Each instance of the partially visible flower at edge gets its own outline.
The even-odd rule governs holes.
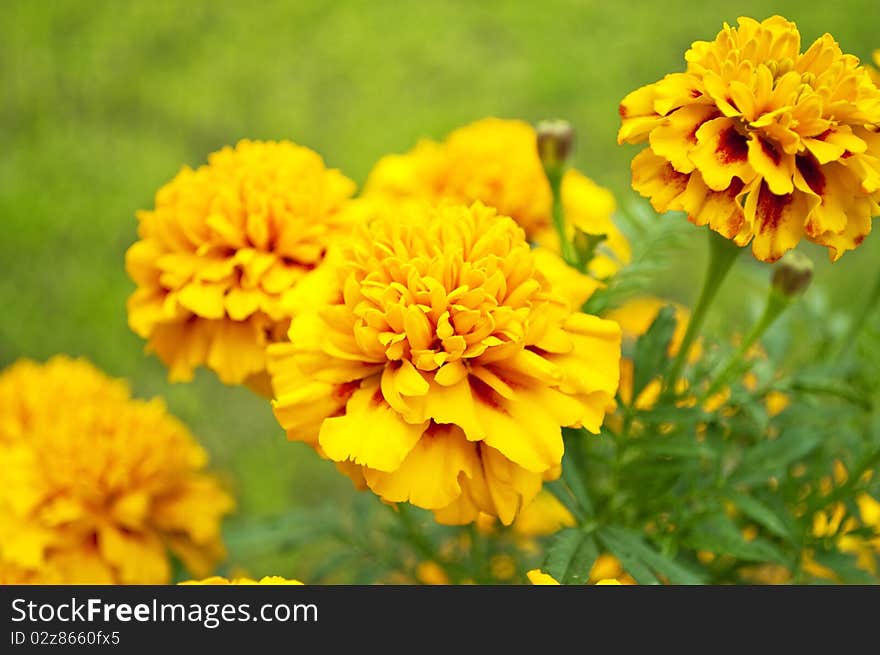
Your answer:
[[[200,580],[192,580],[179,583],[181,585],[303,585],[301,581],[275,576],[266,576],[258,580],[247,578],[241,578],[229,579],[218,576],[214,576]]]
[[[530,582],[534,585],[561,585],[558,581],[549,574],[539,569],[534,569],[527,572],[527,576]],[[613,578],[603,578],[591,584],[600,585],[620,585],[625,584]]]
[[[87,362],[58,355],[43,365],[23,359],[0,374],[0,487],[0,582],[22,584],[162,584],[171,581],[171,554],[177,556],[191,572],[205,576],[225,553],[220,532],[221,518],[233,509],[233,500],[205,470],[207,455],[183,424],[168,414],[162,400],[132,400],[126,382],[109,378]]]
[[[649,144],[632,162],[633,185],[658,211],[683,210],[696,225],[705,225],[742,246],[751,242],[754,257],[767,262],[775,261],[804,238],[828,248],[832,260],[857,247],[871,230],[871,220],[880,210],[880,91],[857,58],[844,53],[828,33],[819,38],[802,54],[797,26],[777,15],[760,22],[741,16],[736,27],[725,25],[713,42],[696,41],[686,53],[687,72],[668,74],[661,80],[630,93],[620,104],[621,126],[617,141]]]

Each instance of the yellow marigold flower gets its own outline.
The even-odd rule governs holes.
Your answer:
[[[622,123],[617,140],[633,143],[648,141],[649,146],[633,159],[633,187],[650,200],[657,211],[677,210],[687,212],[692,222],[709,227],[742,246],[751,242],[755,258],[774,262],[803,238],[827,247],[833,261],[860,244],[871,229],[871,217],[880,213],[880,91],[855,56],[844,54],[829,33],[819,38],[804,52],[800,51],[800,35],[795,24],[777,15],[760,22],[741,16],[736,27],[725,25],[713,42],[696,41],[686,53],[687,69],[630,93],[620,104]]]
[[[527,572],[527,576],[530,582],[534,585],[561,585],[555,578],[539,569],[534,569]],[[604,578],[591,583],[597,585],[618,585],[627,584],[612,578]]]
[[[538,154],[535,128],[523,121],[485,118],[453,131],[442,144],[424,139],[407,154],[385,156],[375,166],[368,178],[364,191],[364,197],[398,201],[408,199],[438,201],[443,199],[466,205],[479,201],[498,210],[499,214],[511,217],[524,229],[528,238],[558,251],[558,239],[551,228],[552,194]],[[612,193],[575,170],[569,170],[563,179],[562,196],[566,218],[572,233],[575,227],[590,235],[607,235],[589,266],[590,272],[599,279],[607,278],[631,259],[629,243],[611,219],[616,207]]]
[[[300,284],[302,296],[324,300],[303,306],[290,326],[290,341],[269,348],[269,369],[276,395],[275,414],[291,439],[309,442],[387,502],[408,502],[433,511],[443,523],[469,523],[483,511],[510,525],[519,510],[537,494],[544,479],[559,477],[563,446],[560,426],[580,426],[597,433],[607,412],[613,408],[619,372],[620,336],[618,324],[574,311],[539,271],[521,227],[477,202],[472,207],[420,205],[360,227],[325,266]]]
[[[184,425],[168,414],[162,400],[132,400],[125,382],[108,378],[87,362],[57,356],[44,365],[22,360],[0,374],[0,527],[0,578],[7,582],[53,584],[113,583],[118,584],[160,584],[169,582],[171,574],[169,551],[181,559],[191,571],[205,576],[223,553],[219,520],[233,508],[232,500],[204,470],[208,457]]]
[[[265,386],[265,345],[283,337],[290,319],[282,301],[283,295],[322,260],[330,241],[348,228],[349,219],[341,209],[356,187],[337,170],[328,170],[317,153],[289,142],[242,141],[235,148],[227,147],[208,156],[208,163],[195,170],[186,167],[156,194],[154,210],[139,212],[139,239],[126,253],[126,269],[138,288],[128,300],[129,325],[168,366],[171,381],[191,380],[194,368],[204,364],[230,385],[247,381],[256,387]]]
[[[533,501],[523,508],[513,525],[513,530],[519,535],[526,537],[537,537],[550,535],[566,527],[573,527],[576,523],[575,518],[565,506],[550,492],[542,490]]]
[[[200,580],[192,580],[178,583],[182,585],[303,585],[303,583],[297,580],[288,579],[278,576],[266,576],[257,581],[249,578],[243,578],[229,579],[218,576],[214,576]]]
[[[602,580],[614,579],[616,584],[635,585],[636,581],[624,569],[622,564],[619,559],[609,553],[601,553],[593,565],[590,572],[589,583],[598,584],[602,584]]]
[[[530,582],[534,585],[559,585],[559,582],[549,574],[544,572],[539,569],[534,569],[527,572],[527,576]]]

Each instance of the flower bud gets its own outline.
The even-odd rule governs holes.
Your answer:
[[[810,284],[813,274],[813,263],[807,256],[795,251],[788,251],[780,260],[774,269],[771,282],[773,288],[787,298],[792,298],[804,292]]]
[[[537,150],[542,163],[545,169],[559,167],[566,162],[571,152],[574,140],[574,130],[569,122],[562,120],[553,120],[551,121],[540,121],[537,125]]]

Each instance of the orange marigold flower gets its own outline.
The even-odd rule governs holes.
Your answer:
[[[774,262],[803,238],[827,247],[833,261],[860,244],[871,229],[871,220],[880,210],[880,91],[855,56],[844,54],[829,33],[819,38],[803,53],[800,49],[800,36],[795,24],[776,16],[760,22],[741,16],[738,28],[725,25],[713,42],[696,41],[685,55],[687,72],[671,74],[626,96],[619,107],[622,120],[618,141],[634,143],[648,141],[649,146],[632,160],[633,187],[650,201],[657,211],[685,211],[696,225],[705,225],[742,246],[751,242],[753,254],[760,260]]]
[[[126,252],[127,271],[138,287],[128,301],[129,325],[168,366],[170,380],[183,381],[191,379],[195,366],[207,365],[227,384],[247,382],[256,387],[264,386],[265,345],[283,337],[290,319],[282,301],[284,294],[321,261],[330,242],[349,227],[349,218],[341,209],[356,187],[337,170],[328,170],[317,153],[289,142],[242,141],[235,148],[227,147],[208,156],[208,163],[195,170],[186,167],[157,193],[154,210],[139,212],[139,240]]]
[[[364,198],[398,201],[411,198],[432,201],[446,200],[467,205],[477,201],[495,208],[499,214],[511,217],[524,229],[529,239],[558,250],[558,239],[551,227],[552,193],[538,154],[536,130],[524,121],[485,118],[453,131],[442,143],[424,139],[407,154],[386,156],[376,164],[369,176],[364,191]],[[612,221],[616,201],[610,192],[575,170],[568,170],[563,180],[562,197],[567,221],[572,232],[576,228],[590,235],[605,235],[606,239],[598,248],[589,266],[589,272],[600,279],[607,278],[631,259],[629,242]]]
[[[313,301],[304,303],[291,325],[290,341],[269,348],[269,369],[276,395],[275,414],[292,439],[307,441],[345,468],[346,472],[388,502],[408,502],[433,511],[440,522],[471,523],[483,511],[510,525],[520,508],[537,494],[543,479],[558,477],[563,449],[561,426],[580,426],[597,433],[608,410],[612,409],[619,376],[620,334],[618,324],[574,311],[539,269],[521,227],[477,202],[470,207],[414,205],[361,227],[324,266],[300,284],[302,292],[313,287]]]
[[[232,499],[204,469],[208,457],[184,425],[169,415],[161,400],[133,400],[124,381],[110,379],[87,362],[58,356],[43,365],[23,360],[0,374],[0,489],[0,581],[7,583],[75,584],[162,584],[171,581],[170,551],[194,573],[205,576],[224,552],[219,520],[233,508]]]

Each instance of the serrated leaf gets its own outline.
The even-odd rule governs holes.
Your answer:
[[[545,483],[544,488],[556,498],[572,515],[578,519],[584,519],[585,517],[578,501],[568,482],[564,479],[559,479]]]
[[[763,441],[746,451],[744,456],[732,477],[733,481],[744,484],[764,481],[773,473],[780,473],[790,464],[807,455],[821,443],[822,435],[815,431],[797,430],[789,430],[776,439]]]
[[[588,581],[590,573],[599,553],[593,536],[578,528],[567,528],[556,533],[547,551],[542,570],[548,573],[561,584],[584,584]]]
[[[671,437],[659,436],[639,441],[633,447],[647,454],[661,456],[692,458],[705,458],[714,459],[718,456],[714,448],[706,442],[698,442],[692,434]]]
[[[719,555],[728,555],[741,560],[760,562],[770,561],[787,564],[787,560],[775,546],[763,539],[757,538],[750,541],[746,540],[739,528],[727,516],[716,516],[696,526],[693,531],[683,538],[682,542],[694,549],[700,551],[706,551]]]
[[[676,327],[675,309],[670,305],[662,308],[647,331],[637,340],[635,350],[632,398],[636,399],[649,382],[664,373],[668,362],[668,348]]]
[[[765,528],[772,533],[788,541],[792,539],[791,533],[784,520],[777,515],[773,510],[754,498],[745,494],[737,493],[730,493],[728,498],[734,505],[748,517]]]
[[[703,583],[701,577],[684,566],[660,553],[647,543],[640,534],[622,527],[608,526],[599,531],[598,536],[600,540],[612,554],[619,558],[626,571],[641,584],[658,584],[654,573],[662,575],[672,584],[686,585]]]
[[[565,447],[565,452],[563,457],[561,478],[565,482],[581,510],[573,512],[575,516],[582,517],[594,515],[594,508],[581,472],[584,466],[582,450],[584,445],[582,441],[577,441],[591,438],[586,431],[582,429],[563,428],[563,436]]]

